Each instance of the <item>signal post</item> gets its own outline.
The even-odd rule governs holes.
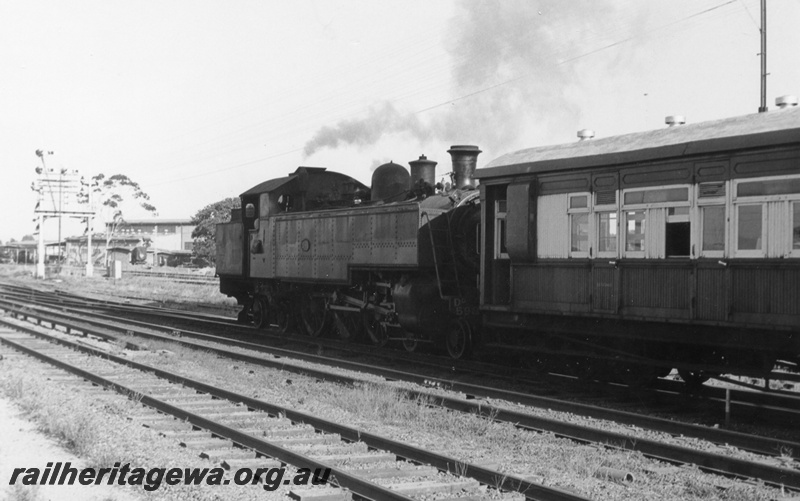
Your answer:
[[[61,256],[61,220],[64,216],[72,218],[79,218],[87,220],[87,262],[85,270],[87,277],[91,277],[93,273],[92,244],[92,222],[95,214],[92,197],[92,189],[83,179],[78,170],[70,170],[63,168],[57,171],[46,166],[45,155],[53,155],[52,151],[37,150],[36,155],[41,158],[42,166],[36,168],[37,177],[30,187],[38,194],[35,210],[38,234],[38,255],[36,271],[36,278],[45,278],[45,259],[44,222],[49,218],[59,217],[59,260]]]

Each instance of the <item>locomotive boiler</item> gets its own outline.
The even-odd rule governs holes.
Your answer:
[[[435,186],[435,163],[423,156],[410,162],[410,173],[402,166],[391,162],[374,170],[371,188],[348,176],[321,168],[301,167],[290,175],[259,184],[241,195],[241,209],[233,210],[231,222],[217,226],[217,267],[221,292],[236,298],[242,309],[238,320],[264,327],[271,324],[288,333],[296,329],[315,337],[331,332],[346,341],[362,337],[379,346],[397,338],[411,351],[421,342],[437,343],[458,359],[470,350],[477,324],[478,247],[480,218],[479,195],[473,175],[479,150],[476,146],[456,145],[449,150],[453,163],[452,186]]]

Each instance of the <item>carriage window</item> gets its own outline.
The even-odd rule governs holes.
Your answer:
[[[569,218],[570,238],[569,243],[570,247],[570,257],[583,258],[590,257],[590,243],[589,239],[590,231],[590,216],[589,199],[590,195],[587,193],[569,195],[569,204],[568,208]]]
[[[666,227],[665,234],[665,255],[668,257],[686,257],[690,255],[691,241],[691,237],[689,217],[689,207],[672,207],[667,209]]]
[[[737,232],[737,250],[762,250],[762,219],[763,205],[738,205]]]
[[[714,252],[717,251],[724,251],[725,245],[725,207],[721,205],[719,206],[706,206],[701,208],[702,239],[701,244],[701,250]]]
[[[627,205],[642,204],[656,204],[672,202],[685,202],[689,200],[689,192],[688,187],[677,187],[673,188],[664,188],[633,191],[626,192],[624,196],[624,203]]]
[[[570,217],[571,235],[570,239],[571,245],[571,252],[577,252],[588,253],[589,229],[588,231],[589,213],[581,213],[579,214],[572,214]]]
[[[782,179],[764,180],[748,182],[742,182],[737,185],[737,197],[752,196],[770,196],[800,193],[800,178]]]
[[[734,198],[735,215],[734,230],[735,252],[742,257],[768,257],[772,258],[793,257],[800,257],[800,176],[775,176],[767,178],[735,181]]]
[[[598,254],[607,253],[616,255],[617,249],[617,212],[602,212],[598,214]]]
[[[800,249],[800,202],[795,202],[791,205],[793,206],[793,216],[792,249],[796,250]]]
[[[625,211],[625,250],[629,252],[643,252],[645,249],[644,245],[645,241],[646,219],[644,210],[638,210],[634,211]]]
[[[575,209],[588,208],[588,195],[581,195],[577,196],[570,196],[570,209]]]
[[[623,232],[625,239],[623,254],[629,257],[661,258],[666,257],[690,257],[691,245],[690,198],[690,187],[686,185],[627,190],[623,192],[624,213]]]

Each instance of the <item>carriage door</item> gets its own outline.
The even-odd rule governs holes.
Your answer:
[[[506,241],[507,230],[506,221],[507,212],[506,185],[485,186],[481,185],[480,190],[485,191],[482,203],[484,216],[483,221],[484,229],[482,233],[485,237],[482,247],[483,275],[482,304],[493,305],[505,305],[509,303],[510,293],[510,261],[507,254]]]
[[[594,232],[592,246],[593,250],[592,269],[592,309],[596,311],[617,313],[619,305],[620,273],[617,262],[621,243],[620,236],[619,187],[619,177],[617,172],[612,173],[594,174],[592,178],[592,216],[594,220]]]

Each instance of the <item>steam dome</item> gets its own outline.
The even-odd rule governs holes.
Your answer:
[[[374,201],[382,200],[386,202],[398,201],[404,199],[409,189],[410,175],[408,171],[402,166],[393,162],[389,162],[378,167],[373,173],[372,178],[372,183],[371,200]]]

